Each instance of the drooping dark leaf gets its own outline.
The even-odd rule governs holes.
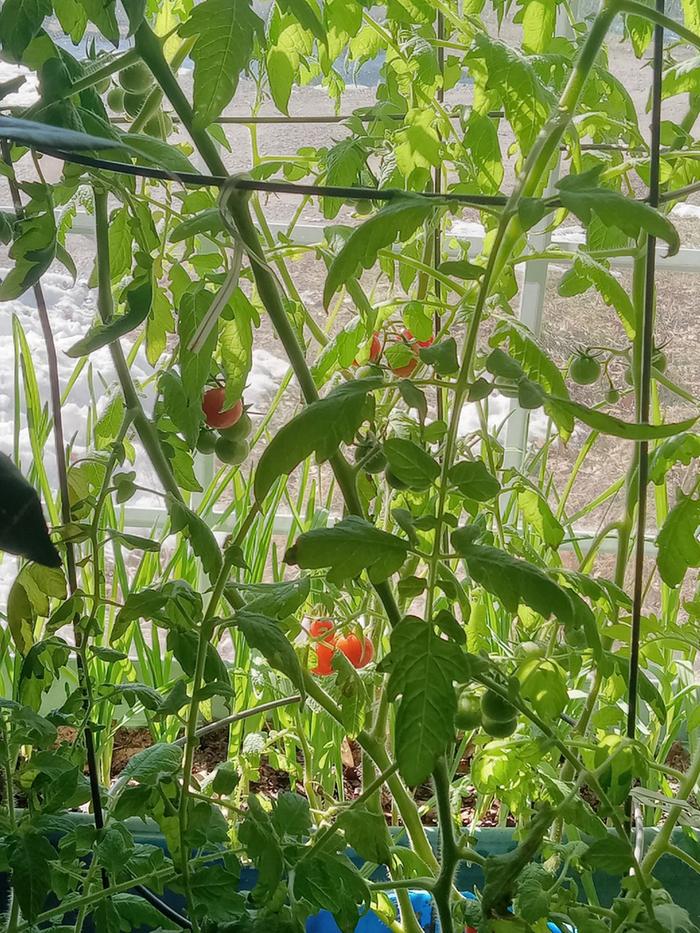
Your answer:
[[[631,844],[615,835],[609,835],[603,838],[595,840],[588,848],[582,857],[583,864],[592,870],[604,872],[608,874],[620,876],[628,872],[634,863],[634,858]]]
[[[571,400],[548,396],[548,400],[552,409],[561,413],[570,415],[601,433],[631,441],[653,440],[666,438],[687,430],[697,421],[697,417],[689,418],[681,422],[650,425],[626,422],[596,409],[592,409]]]
[[[427,365],[431,366],[438,375],[450,375],[456,373],[459,369],[459,363],[457,353],[457,345],[455,339],[450,337],[438,343],[434,344],[430,347],[420,348],[419,353],[420,359]]]
[[[278,797],[273,810],[271,820],[281,840],[286,836],[301,838],[307,835],[311,828],[311,818],[308,800],[299,794],[288,792],[284,792]]]
[[[439,202],[431,201],[407,193],[393,200],[360,226],[355,228],[331,264],[324,288],[324,306],[328,306],[334,294],[363,268],[367,269],[375,264],[379,251],[392,245],[398,239],[400,243],[410,238],[421,225],[435,214],[442,206]]]
[[[404,438],[391,438],[384,443],[383,447],[390,469],[399,479],[407,484],[412,488],[419,490],[426,489],[436,480],[440,473],[440,467],[433,457],[412,441]]]
[[[140,784],[151,786],[158,784],[162,779],[171,777],[179,771],[182,759],[182,749],[175,744],[157,743],[134,755],[127,763],[122,773],[122,777]]]
[[[598,182],[603,166],[601,164],[586,172],[576,175],[570,175],[560,180],[557,184],[562,204],[565,208],[573,213],[585,224],[589,223],[593,214],[597,214],[603,223],[619,229],[630,238],[636,238],[642,230],[665,241],[669,248],[668,255],[675,255],[680,247],[680,238],[678,232],[666,215],[661,213],[644,201],[632,199],[615,190],[598,186]]]
[[[116,15],[116,0],[79,0],[85,11],[89,20],[95,24],[104,37],[110,41],[116,48],[119,44],[119,27]]]
[[[351,443],[361,424],[372,417],[374,410],[374,400],[368,393],[383,386],[383,380],[379,378],[367,378],[344,383],[324,398],[309,405],[279,430],[261,456],[255,475],[254,488],[256,500],[261,503],[278,477],[288,474],[314,452],[319,463],[329,459],[337,450],[341,442]]]
[[[360,808],[353,808],[340,815],[338,821],[344,833],[347,842],[363,859],[378,864],[388,864],[392,855],[386,840],[386,822],[383,814]]]
[[[244,610],[236,613],[236,623],[250,646],[261,652],[273,668],[286,675],[300,692],[304,695],[303,677],[299,661],[292,645],[284,633],[276,623],[262,615]]]
[[[59,567],[62,563],[60,557],[50,538],[38,495],[33,486],[28,483],[9,457],[0,451],[0,549],[9,553],[18,555],[48,567]]]
[[[218,575],[222,566],[222,555],[214,534],[208,524],[198,515],[182,503],[170,496],[168,500],[171,526],[172,533],[185,532],[196,555],[200,558],[203,567],[208,576],[213,579]]]
[[[36,146],[62,149],[68,151],[94,150],[119,148],[123,145],[119,140],[99,137],[43,123],[7,116],[0,116],[0,137],[29,147]]]
[[[150,310],[153,296],[153,286],[152,279],[150,275],[136,277],[131,284],[124,290],[122,297],[126,305],[126,311],[104,324],[99,324],[92,328],[85,337],[73,344],[66,352],[68,356],[75,359],[89,354],[112,343],[131,332],[146,320]]]
[[[258,897],[269,896],[276,888],[282,876],[284,865],[284,859],[278,836],[272,824],[271,817],[261,805],[256,796],[252,795],[247,800],[248,811],[240,826],[239,837],[246,850],[247,855],[253,860],[258,872],[258,877],[253,894]]]
[[[465,534],[470,528],[456,530],[452,535],[453,547],[465,558],[469,572],[473,579],[500,600],[506,610],[515,613],[520,604],[524,604],[548,619],[553,614],[564,624],[571,624],[574,619],[573,605],[566,591],[561,587],[544,571],[538,567],[496,548],[474,543],[471,534]]]
[[[367,570],[371,582],[381,582],[400,568],[406,558],[407,543],[397,536],[384,532],[360,517],[350,516],[332,527],[315,529],[301,535],[285,554],[284,562],[306,569],[328,568],[327,580],[339,586],[344,581],[358,577],[363,570]]]
[[[310,593],[310,576],[304,575],[295,580],[272,583],[250,584],[243,590],[246,601],[246,611],[253,612],[277,619],[283,619],[291,615],[304,604]]]
[[[0,302],[17,298],[37,283],[54,259],[56,251],[56,242],[54,216],[52,210],[46,210],[18,221],[13,230],[14,238],[9,251],[10,258],[14,260],[14,265],[0,284]]]

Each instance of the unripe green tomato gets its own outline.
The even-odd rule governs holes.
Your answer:
[[[111,80],[108,76],[99,81],[93,86],[95,90],[100,96],[104,94],[109,90],[111,84]]]
[[[202,429],[196,443],[197,450],[201,453],[206,454],[210,454],[214,452],[216,445],[217,438],[213,431]]]
[[[126,92],[124,95],[124,108],[128,116],[132,118],[136,118],[140,112],[147,98],[147,93],[142,93]]]
[[[253,425],[250,416],[244,412],[235,424],[228,428],[218,429],[221,436],[231,440],[246,440],[251,433]]]
[[[545,647],[533,641],[525,641],[516,646],[515,652],[517,657],[525,659],[545,657]]]
[[[614,404],[618,402],[620,398],[620,393],[618,389],[614,387],[611,387],[606,394],[606,402],[609,404]]]
[[[365,439],[356,445],[354,452],[354,459],[356,463],[362,462],[361,469],[368,473],[380,473],[385,469],[387,461],[380,445]]]
[[[597,359],[589,354],[585,353],[579,353],[571,358],[569,366],[568,375],[573,382],[579,385],[589,385],[595,383],[601,375],[601,366]]]
[[[215,451],[217,456],[222,462],[234,465],[239,465],[245,460],[249,453],[250,448],[248,442],[242,439],[238,440],[232,440],[227,437],[220,436],[216,442]]]
[[[120,87],[112,87],[107,94],[107,105],[112,112],[116,113],[124,113],[124,107],[125,91]]]
[[[404,490],[408,488],[408,484],[406,483],[397,476],[387,467],[384,474],[387,484],[392,488],[396,490]]]
[[[357,368],[355,375],[357,378],[384,377],[384,371],[378,366],[371,364],[367,364]]]
[[[517,674],[522,697],[530,703],[539,716],[552,720],[557,719],[564,709],[568,701],[568,693],[564,671],[557,663],[550,659],[544,658],[530,658],[520,665]]]
[[[473,692],[473,688],[465,686],[459,694],[457,702],[457,710],[455,716],[455,725],[458,730],[469,731],[479,728],[481,726],[482,716],[479,696]]]
[[[481,698],[481,709],[484,720],[488,719],[492,721],[505,722],[514,719],[517,715],[516,708],[506,700],[499,694],[492,690],[487,689]]]
[[[487,734],[493,738],[505,738],[513,734],[517,726],[517,718],[513,718],[508,720],[496,720],[482,714],[482,728]]]
[[[137,62],[119,72],[118,81],[125,91],[138,94],[141,94],[151,89],[154,84],[154,78],[149,68],[143,62]]]

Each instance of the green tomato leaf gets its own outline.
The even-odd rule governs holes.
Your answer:
[[[247,801],[248,810],[239,830],[239,837],[246,850],[248,856],[253,859],[258,872],[258,877],[253,893],[256,898],[268,896],[276,889],[282,877],[284,866],[284,858],[278,837],[272,824],[271,817],[261,805],[256,796],[250,795]]]
[[[326,31],[321,18],[318,6],[314,0],[275,0],[279,9],[291,15],[301,27],[309,32],[322,43],[326,43]]]
[[[560,180],[557,185],[563,207],[573,213],[585,224],[589,223],[593,214],[597,215],[603,223],[620,230],[631,238],[636,238],[642,230],[665,241],[669,248],[668,255],[675,255],[680,247],[680,240],[678,232],[668,218],[645,202],[631,199],[612,189],[598,187],[597,182],[603,165],[599,165],[588,171],[577,175],[570,175]]]
[[[444,205],[408,193],[400,195],[353,231],[331,264],[324,288],[324,307],[328,306],[334,294],[363,268],[368,269],[375,264],[379,251],[390,246],[396,241],[403,242],[411,237],[423,223],[434,216]]]
[[[14,239],[9,251],[9,256],[15,263],[0,285],[0,301],[14,300],[38,282],[54,260],[56,252],[56,242],[54,216],[52,211],[46,211],[31,216],[17,222],[14,228]],[[2,126],[0,117],[0,135],[2,135]]]
[[[182,151],[175,146],[154,137],[139,134],[123,133],[120,138],[129,149],[131,154],[136,156],[136,164],[143,165],[152,165],[176,173],[196,173],[196,169]]]
[[[236,289],[228,303],[234,314],[230,317],[223,315],[219,325],[219,348],[226,389],[225,392],[224,407],[232,406],[241,398],[252,366],[253,332],[253,323],[258,321],[258,315],[248,298],[240,289]]]
[[[174,226],[169,238],[171,242],[176,243],[201,234],[208,234],[215,235],[225,232],[220,210],[216,206],[204,210]]]
[[[526,521],[531,525],[546,544],[556,551],[564,539],[564,529],[554,515],[547,501],[535,487],[523,486],[518,490],[518,505]]]
[[[222,558],[220,549],[214,533],[204,520],[181,502],[169,495],[168,500],[171,530],[174,535],[182,531],[189,539],[194,552],[201,560],[203,569],[212,580],[217,576],[221,569],[222,563]]]
[[[700,435],[694,432],[688,432],[679,434],[669,439],[655,448],[651,455],[649,470],[650,478],[655,485],[662,485],[669,470],[676,464],[681,463],[687,466],[695,459],[700,458]]]
[[[369,378],[343,383],[324,398],[309,405],[279,430],[261,456],[255,475],[254,488],[256,500],[261,503],[279,476],[287,475],[312,454],[316,454],[318,462],[323,462],[333,456],[341,442],[351,443],[360,425],[374,415],[374,400],[368,393],[383,386],[382,378]]]
[[[656,542],[658,548],[657,563],[660,576],[667,585],[673,587],[678,586],[683,580],[688,569],[700,566],[700,542],[697,537],[700,526],[700,499],[693,499],[689,497],[683,497],[669,512],[657,537]]]
[[[350,516],[332,527],[315,529],[300,535],[296,542],[287,551],[284,558],[285,563],[298,566],[304,569],[328,569],[327,578],[329,583],[340,585],[345,581],[358,577],[366,569],[371,582],[380,582],[399,570],[406,557],[408,544],[402,539],[381,530],[360,517]]]
[[[456,644],[435,634],[432,625],[414,617],[406,617],[392,630],[390,643],[391,651],[381,664],[381,668],[389,671],[388,691],[390,699],[395,700],[400,697],[395,726],[396,755],[400,773],[408,785],[415,786],[428,778],[437,760],[454,736],[454,715],[456,711],[456,695],[453,682],[463,679],[464,665],[462,652]]]
[[[128,334],[145,321],[150,311],[153,294],[152,276],[137,276],[122,293],[122,299],[126,305],[126,311],[105,324],[99,324],[92,328],[86,336],[71,346],[66,352],[69,357],[76,359],[91,353],[118,340]]]
[[[286,836],[300,838],[309,834],[311,827],[311,818],[308,800],[300,795],[292,792],[285,792],[278,797],[273,810],[271,820],[281,840]]]
[[[615,309],[629,339],[633,339],[635,335],[635,311],[631,298],[621,283],[609,269],[601,262],[584,253],[579,253],[575,259],[571,268],[560,279],[558,290],[560,295],[567,296],[580,294],[592,286],[596,289],[606,304]]]
[[[95,150],[121,148],[123,144],[117,139],[109,139],[29,120],[6,116],[0,116],[0,137],[4,138],[29,147],[45,147],[58,148],[68,151]]]
[[[347,843],[356,851],[359,856],[367,861],[378,864],[388,864],[391,857],[391,852],[386,840],[387,830],[385,818],[383,814],[370,811],[365,809],[353,808],[340,815],[338,819],[339,824],[344,833]]]
[[[414,442],[403,438],[391,438],[384,443],[383,447],[390,469],[398,478],[412,488],[418,490],[425,490],[440,476],[440,467],[436,460]]]
[[[609,835],[604,838],[595,840],[583,855],[581,860],[585,867],[595,871],[601,871],[612,875],[621,876],[627,873],[634,863],[634,858],[631,844],[615,835]]]
[[[181,748],[175,744],[157,743],[132,756],[126,764],[121,776],[126,781],[132,781],[142,785],[154,786],[164,779],[172,777],[179,771],[183,753]]]
[[[299,661],[292,645],[277,623],[260,614],[245,610],[241,610],[236,613],[235,621],[250,646],[260,652],[274,669],[286,675],[304,697],[303,675]]]
[[[574,609],[568,594],[545,571],[534,565],[493,547],[473,543],[472,536],[469,527],[454,531],[451,538],[456,551],[465,558],[472,579],[498,598],[507,611],[515,613],[520,604],[525,604],[547,619],[553,614],[565,625],[574,622]]]
[[[9,54],[10,58],[20,62],[25,49],[40,30],[45,17],[50,15],[52,11],[50,0],[6,0],[0,11],[0,39],[3,50]]]
[[[119,27],[116,15],[116,0],[79,0],[84,9],[89,21],[95,24],[104,37],[110,41],[116,48],[119,44]]]
[[[448,475],[449,482],[465,497],[478,502],[483,502],[493,498],[499,493],[501,487],[499,482],[487,469],[482,460],[465,461],[454,464],[450,469]]]
[[[306,601],[309,595],[311,579],[307,574],[295,580],[272,583],[250,584],[241,589],[246,602],[245,611],[258,613],[276,619],[285,619],[297,611]]]
[[[196,125],[206,127],[218,117],[234,96],[241,72],[248,66],[254,46],[256,35],[262,43],[264,36],[263,22],[253,10],[249,0],[205,0],[195,6],[187,20],[180,27],[179,32],[182,37],[197,37],[191,55],[194,65],[194,104]]]
[[[356,926],[358,916],[368,908],[371,900],[367,883],[348,859],[324,853],[315,853],[304,856],[297,864],[294,879],[294,895],[296,899],[308,902],[315,911],[329,910],[342,930],[352,930]]]
[[[13,838],[9,853],[9,863],[12,870],[12,882],[13,894],[17,899],[24,918],[31,924],[42,910],[51,885],[51,862],[57,859],[57,854],[50,842],[43,835],[30,828]]]
[[[589,408],[572,400],[548,396],[549,403],[553,409],[562,413],[571,415],[601,433],[633,441],[654,440],[670,437],[688,429],[696,423],[697,417],[690,418],[681,422],[653,425],[626,422],[603,412]]]
[[[450,375],[459,371],[459,365],[456,341],[451,337],[429,347],[419,349],[419,358],[426,364],[432,367],[438,375]]]

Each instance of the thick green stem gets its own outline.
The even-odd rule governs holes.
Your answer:
[[[306,360],[284,308],[275,279],[262,259],[263,253],[259,238],[251,219],[245,192],[233,192],[229,200],[229,208],[250,258],[258,292],[284,347],[306,402],[310,403],[317,400],[319,396]],[[196,125],[191,107],[163,55],[161,44],[145,21],[135,33],[136,46],[191,136],[210,170],[216,174],[229,175],[212,140],[205,130]],[[343,456],[339,453],[329,460],[349,512],[356,515],[364,515],[357,492],[353,471]],[[393,626],[399,622],[401,616],[388,583],[379,583],[375,588]]]
[[[428,840],[415,802],[398,775],[394,772],[387,779],[386,783],[392,795],[414,849],[427,865],[437,873],[440,867]],[[391,767],[392,763],[386,751],[383,741],[363,730],[356,738],[364,752],[368,754],[380,772],[388,771]],[[304,672],[304,685],[307,692],[326,712],[342,724],[342,713],[337,705],[320,686],[310,673]]]
[[[670,810],[654,841],[640,864],[644,878],[648,878],[660,857],[667,851],[673,831],[683,813],[683,806],[674,806]],[[685,802],[694,791],[700,777],[700,747],[697,748],[689,769],[675,794],[675,799]]]
[[[132,379],[129,367],[118,339],[110,344],[109,348],[127,408],[133,412],[134,424],[142,444],[164,490],[179,502],[184,500],[160,443],[156,429],[145,413]],[[95,189],[94,194],[97,261],[98,295],[97,305],[101,320],[106,324],[112,318],[114,311],[112,290],[108,234],[109,226],[107,196],[106,191]]]
[[[438,912],[442,933],[453,933],[454,927],[451,909],[451,896],[455,872],[460,856],[454,833],[452,811],[450,797],[451,783],[445,758],[440,758],[433,772],[433,777],[439,822],[441,845],[440,855],[441,859],[441,869],[433,888],[433,895]]]

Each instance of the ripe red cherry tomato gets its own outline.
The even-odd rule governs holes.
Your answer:
[[[358,669],[363,667],[370,663],[373,658],[374,654],[373,646],[370,640],[365,637],[362,641],[354,632],[346,636],[341,636],[336,639],[335,646],[337,650],[341,651],[354,667]]]
[[[320,676],[328,676],[334,673],[332,665],[332,660],[335,649],[334,643],[317,642],[314,646],[316,657],[316,663],[315,667],[311,668],[311,673]]]
[[[414,358],[404,365],[392,368],[393,373],[401,378],[406,378],[412,374],[417,365],[417,361]]]
[[[328,633],[332,632],[334,628],[333,622],[329,619],[314,619],[309,626],[309,633],[312,638],[317,639],[322,639],[324,643],[331,643],[335,640],[329,636]]]
[[[243,412],[243,404],[241,400],[237,401],[232,408],[224,409],[225,389],[221,387],[215,387],[207,390],[204,394],[202,402],[202,408],[208,427],[218,429],[230,428],[239,420]]]

